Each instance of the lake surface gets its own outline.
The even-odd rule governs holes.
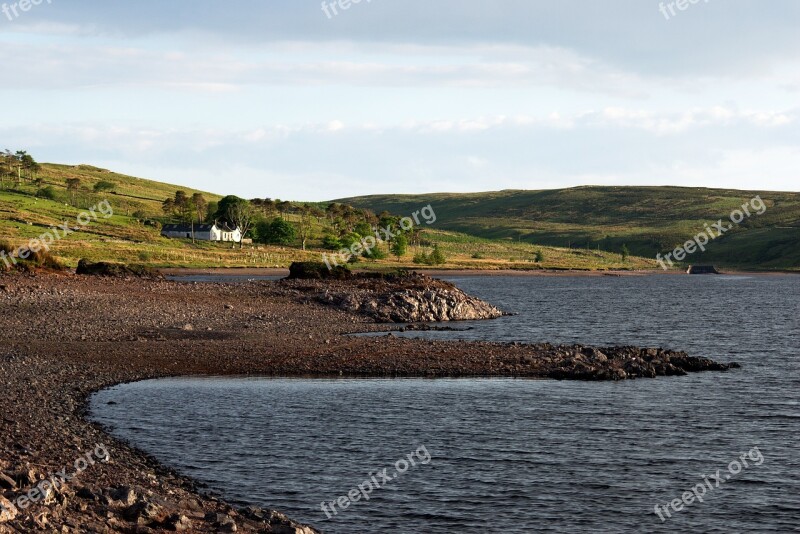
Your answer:
[[[676,349],[726,362],[739,361],[742,370],[613,383],[560,382],[547,380],[387,380],[169,379],[123,385],[99,393],[92,398],[93,419],[112,427],[112,432],[236,502],[275,508],[330,533],[393,532],[403,533],[652,532],[797,532],[800,521],[800,276],[651,276],[643,277],[451,277],[462,289],[520,315],[470,324],[475,329],[463,332],[416,332],[405,334],[417,337],[654,346]],[[346,495],[385,468],[395,478],[369,493],[329,518],[320,505]],[[653,511],[694,488],[704,501],[695,500],[662,521]]]

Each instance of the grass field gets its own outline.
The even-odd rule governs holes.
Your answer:
[[[468,194],[393,195],[346,198],[339,201],[358,207],[401,214],[410,213],[430,203],[438,215],[437,228],[495,240],[510,240],[548,246],[619,252],[625,244],[633,255],[651,258],[674,249],[702,231],[706,225],[729,217],[732,212],[759,194],[768,209],[763,215],[754,215],[730,232],[712,242],[705,253],[696,253],[688,259],[693,263],[714,263],[724,266],[755,269],[800,269],[800,194],[796,193],[668,187],[579,187],[569,189],[538,191],[508,191]]]

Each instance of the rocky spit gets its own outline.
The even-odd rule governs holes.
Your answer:
[[[409,273],[400,275],[353,275],[347,280],[286,279],[280,282],[280,286],[309,301],[315,301],[336,307],[343,310],[373,318],[376,322],[389,323],[409,322],[416,323],[495,319],[504,315],[499,309],[481,300],[468,295],[451,283],[416,273]]]
[[[320,281],[256,282],[245,284],[191,284],[163,280],[36,273],[0,275],[0,330],[3,342],[0,348],[0,532],[249,532],[311,534],[318,530],[293,522],[280,512],[234,506],[207,493],[197,483],[161,465],[147,455],[109,436],[85,418],[90,393],[123,382],[179,375],[205,375],[431,377],[497,376],[593,380],[613,380],[725,370],[731,366],[677,352],[629,347],[601,348],[534,344],[413,340],[395,336],[359,337],[345,334],[396,328],[379,322],[410,315],[395,315],[386,307],[392,304],[391,283],[336,282],[326,290]],[[479,310],[495,317],[498,312],[475,302],[468,308],[451,288],[423,280],[422,296],[429,289],[448,304],[410,305],[411,317],[457,317],[459,308],[468,319]],[[403,302],[420,297],[413,288],[407,287]],[[363,296],[350,302],[348,294]],[[100,446],[108,455],[96,454]]]

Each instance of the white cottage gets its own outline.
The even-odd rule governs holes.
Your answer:
[[[194,239],[208,241],[234,242],[239,243],[242,239],[242,235],[239,227],[233,228],[224,223],[206,224],[183,224],[165,224],[162,228],[161,235],[170,238],[177,238],[192,239],[192,232],[194,235]]]

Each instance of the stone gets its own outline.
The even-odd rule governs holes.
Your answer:
[[[131,488],[127,486],[120,486],[122,487],[115,488],[109,491],[109,496],[112,500],[121,502],[124,505],[128,506],[132,505],[136,502],[137,496],[136,492]]]
[[[10,501],[1,495],[0,496],[0,524],[13,520],[17,517],[18,511],[15,505]]]
[[[165,521],[164,525],[166,529],[173,531],[185,531],[191,529],[192,524],[188,517],[184,515],[180,514],[173,514]]]
[[[220,532],[238,532],[238,527],[235,522],[230,516],[222,514],[217,515],[216,525],[219,529]]]
[[[122,516],[128,521],[136,523],[148,523],[154,520],[156,520],[161,513],[161,507],[151,502],[145,500],[141,500],[125,509]]]

